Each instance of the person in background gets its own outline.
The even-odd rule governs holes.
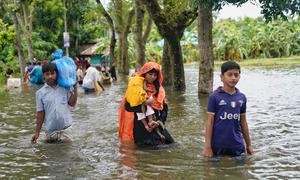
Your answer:
[[[116,69],[114,64],[110,67],[109,71],[110,75],[112,79],[112,80],[117,81]]]
[[[13,76],[13,70],[10,68],[9,67],[6,71],[5,78],[6,76],[6,79],[14,77]]]
[[[37,62],[37,64],[29,74],[29,79],[31,83],[36,84],[42,84],[44,83],[44,79],[42,71],[41,62]]]
[[[14,71],[10,68],[9,67],[6,71],[5,80],[6,78],[6,88],[10,89],[13,88],[19,88],[21,85],[21,79],[19,78],[15,78],[13,77],[13,73]]]
[[[76,105],[77,97],[77,88],[74,84],[74,89],[68,90],[58,85],[56,80],[57,74],[57,69],[56,64],[50,63],[42,66],[42,71],[46,82],[44,86],[36,92],[36,123],[35,132],[32,137],[31,142],[36,143],[40,135],[41,129],[44,123],[46,134],[46,142],[50,143],[59,142],[70,142],[71,139],[66,131],[71,125],[73,120],[71,114],[69,107],[70,106],[74,107]]]
[[[82,65],[79,65],[77,71],[76,70],[77,81],[79,85],[82,85],[84,76],[84,74],[82,69]]]
[[[240,66],[236,62],[228,61],[223,63],[221,67],[221,75],[220,75],[223,85],[218,88],[209,96],[208,103],[208,118],[206,127],[205,138],[204,156],[209,157],[221,155],[239,156],[245,153],[246,150],[249,155],[253,154],[253,149],[249,133],[248,126],[246,118],[246,107],[247,101],[246,96],[237,89],[235,85],[239,82],[240,76]]]
[[[42,61],[42,65],[50,63],[48,62],[50,61],[46,58]]]
[[[85,75],[83,79],[82,87],[85,91],[86,92],[96,92],[96,94],[100,93],[101,89],[104,90],[104,88],[101,83],[100,80],[100,73],[99,71],[100,67],[96,67],[99,68],[97,69],[94,67],[90,66],[90,64],[87,64],[86,66],[87,68],[85,72]]]
[[[81,63],[80,62],[79,58],[75,56],[75,57],[72,58],[77,68],[76,71],[78,69]]]
[[[31,71],[32,71],[34,67],[31,62],[27,62],[26,65],[23,77],[22,79],[24,84],[27,84],[29,81],[29,75]]]
[[[5,76],[5,82],[6,86],[8,82],[8,79],[13,77],[13,70],[10,68],[9,67],[6,71]]]

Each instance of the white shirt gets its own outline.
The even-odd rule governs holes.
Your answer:
[[[84,78],[83,77],[83,82],[82,86],[85,87],[93,89],[94,87],[94,83],[92,82],[97,81],[101,80],[100,79],[100,72],[94,67],[90,67],[86,70],[86,74]]]
[[[45,128],[47,132],[51,132],[65,129],[71,126],[73,120],[71,114],[68,103],[68,101],[71,96],[71,92],[67,89],[63,88],[58,85],[54,88],[50,87],[49,85],[45,84],[43,87],[36,92],[36,111],[39,112],[44,111],[45,113]]]

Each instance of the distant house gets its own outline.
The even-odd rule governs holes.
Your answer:
[[[99,42],[80,52],[80,56],[83,57],[90,57],[91,59],[91,64],[95,65],[104,63],[105,62],[108,66],[109,62],[109,47],[105,46],[105,45],[102,41]]]

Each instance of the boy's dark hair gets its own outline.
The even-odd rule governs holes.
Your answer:
[[[13,70],[10,68],[9,67],[6,71],[6,74],[9,75],[13,74]]]
[[[43,73],[51,71],[49,72],[51,72],[55,71],[57,74],[58,70],[57,72],[57,68],[56,64],[52,63],[48,63],[50,64],[44,64],[42,67],[42,71]]]
[[[221,74],[223,74],[229,70],[235,69],[239,70],[239,73],[241,73],[241,69],[238,63],[237,63],[233,61],[228,61],[224,63],[221,65]]]

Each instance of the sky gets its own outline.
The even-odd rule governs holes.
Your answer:
[[[261,16],[263,15],[260,13],[261,9],[259,6],[252,4],[248,1],[248,2],[244,4],[240,7],[229,5],[224,6],[219,12],[218,17],[219,19],[223,19],[228,18],[236,19],[240,17],[244,17],[246,16],[254,18]]]

